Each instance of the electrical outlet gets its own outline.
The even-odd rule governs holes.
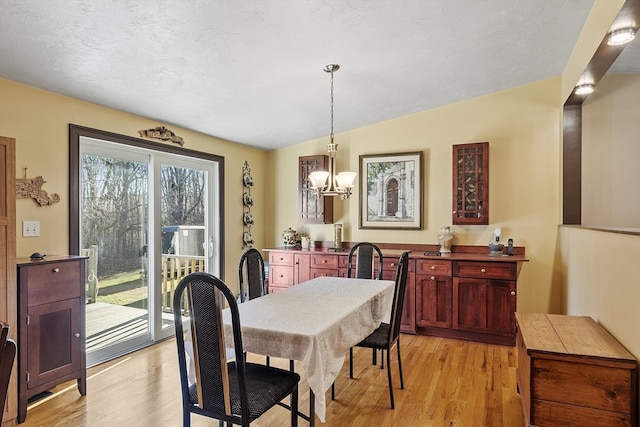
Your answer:
[[[23,221],[23,237],[35,237],[40,236],[40,221]]]

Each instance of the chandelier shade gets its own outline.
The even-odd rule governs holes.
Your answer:
[[[329,171],[314,171],[308,177],[312,188],[318,198],[325,196],[338,196],[342,199],[346,199],[350,197],[357,173],[348,171],[336,173],[335,158],[338,146],[334,141],[334,83],[333,74],[341,67],[337,64],[330,64],[324,67],[324,71],[331,74],[331,89],[330,118],[330,139],[328,144],[329,162]]]

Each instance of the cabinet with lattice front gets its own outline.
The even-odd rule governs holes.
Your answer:
[[[466,225],[473,224],[488,225],[489,218],[489,142],[484,142],[476,143],[453,145],[453,200],[452,223],[456,225]]]
[[[329,162],[329,157],[326,155],[318,155],[314,156],[300,156],[298,168],[299,174],[299,184],[298,218],[301,223],[324,224],[328,224],[333,223],[333,197],[323,196],[318,198],[312,187],[309,178],[309,173],[320,170],[328,170]]]

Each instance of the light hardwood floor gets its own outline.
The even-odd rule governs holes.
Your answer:
[[[392,363],[396,409],[390,410],[386,371],[371,365],[371,351],[366,349],[355,349],[354,380],[348,378],[348,358],[336,382],[336,399],[332,402],[328,393],[327,420],[324,424],[315,419],[318,427],[356,426],[360,427],[383,426],[406,426],[523,427],[520,399],[516,391],[516,353],[515,348],[403,334],[401,338],[405,389],[400,391],[395,350],[392,355]],[[74,381],[56,387],[52,396],[31,404],[23,427],[45,426],[130,427],[181,426],[181,402],[175,345],[172,339],[154,346],[89,369],[86,397],[80,397]],[[277,406],[251,425],[256,427],[289,425],[289,415],[286,409]],[[192,419],[192,427],[218,426],[217,421],[194,415]],[[300,384],[300,407],[302,411],[308,410],[308,387],[304,381]],[[288,361],[275,359],[274,364],[288,370]],[[264,356],[249,355],[251,361],[264,362]],[[300,426],[309,425],[300,418]]]

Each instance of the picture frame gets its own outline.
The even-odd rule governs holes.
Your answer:
[[[359,223],[359,229],[422,229],[423,187],[422,152],[410,152],[406,153],[360,155],[359,176],[360,176]]]

